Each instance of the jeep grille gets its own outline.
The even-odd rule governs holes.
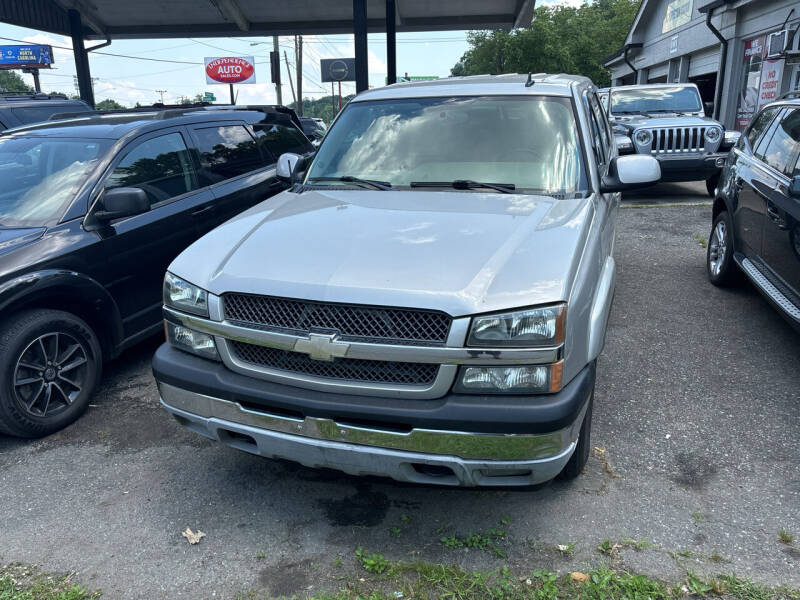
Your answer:
[[[673,127],[671,128],[661,128],[651,129],[653,136],[653,140],[651,149],[651,153],[655,154],[674,153],[699,153],[705,151],[705,137],[706,127]]]
[[[436,378],[439,368],[438,364],[398,362],[341,358],[330,362],[313,360],[304,354],[276,349],[230,340],[229,343],[235,357],[244,362],[263,367],[294,373],[304,374],[316,377],[354,382],[411,385],[431,385]]]
[[[290,332],[294,334],[306,334],[312,331],[338,333],[341,340],[408,345],[425,344],[445,344],[452,320],[445,313],[413,309],[377,307],[358,305],[320,302],[285,298],[234,293],[223,295],[224,318],[228,320],[247,325]]]

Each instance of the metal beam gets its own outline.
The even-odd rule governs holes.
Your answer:
[[[536,0],[522,0],[518,7],[517,13],[517,17],[514,21],[512,28],[519,28],[530,27],[532,20],[536,2]]]
[[[386,0],[386,35],[387,71],[387,83],[390,85],[396,83],[396,7],[398,0]]]
[[[83,33],[83,26],[80,13],[74,9],[69,9],[68,13],[76,71],[77,75],[80,95],[81,99],[92,107],[95,105],[90,71],[88,54],[84,46]]]
[[[216,0],[225,16],[229,19],[235,22],[237,26],[241,31],[246,32],[250,31],[251,25],[238,4],[235,0]]]
[[[107,28],[97,14],[93,6],[82,0],[53,0],[60,6],[66,10],[75,10],[80,14],[82,23],[88,26],[98,35],[105,36]]]
[[[366,0],[353,0],[353,18],[354,40],[356,79],[356,92],[359,93],[368,89],[368,58],[367,35],[367,9]]]

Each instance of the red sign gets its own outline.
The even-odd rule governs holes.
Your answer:
[[[246,83],[255,83],[255,69],[253,57],[222,57],[218,58],[205,58],[207,83],[237,84]]]

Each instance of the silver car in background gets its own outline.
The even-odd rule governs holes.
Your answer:
[[[650,156],[618,157],[612,131],[592,83],[584,77],[540,75],[483,76],[396,85],[363,93],[350,102],[328,132],[312,161],[284,154],[278,162],[278,174],[296,181],[293,187],[219,227],[186,250],[170,266],[163,291],[168,342],[158,349],[152,365],[165,409],[189,429],[243,451],[351,473],[382,475],[403,481],[468,486],[527,485],[580,474],[589,454],[596,360],[602,349],[615,282],[614,237],[620,191],[653,183],[660,177],[658,162]]]

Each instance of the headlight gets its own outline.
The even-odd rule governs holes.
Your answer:
[[[636,143],[644,146],[648,146],[651,144],[653,137],[651,130],[644,129],[636,132],[635,137]]]
[[[623,152],[633,150],[633,144],[631,140],[627,135],[623,135],[617,134],[615,137],[617,148],[619,152]]]
[[[458,393],[485,394],[531,394],[552,393],[560,391],[562,386],[563,361],[548,365],[533,365],[506,367],[489,367],[481,366],[461,368],[454,391]]]
[[[207,292],[200,288],[179,278],[168,272],[164,278],[163,296],[164,304],[172,308],[201,316],[208,316],[208,311]]]
[[[705,134],[706,140],[710,142],[715,143],[719,140],[722,134],[721,130],[717,127],[713,127],[707,129]]]
[[[170,344],[182,350],[213,360],[219,360],[218,355],[213,337],[207,333],[198,332],[183,326],[169,321],[165,321],[167,339]]]
[[[466,346],[479,347],[528,347],[560,345],[564,340],[564,325],[566,313],[566,304],[550,306],[503,314],[481,316],[473,318],[471,329]]]

